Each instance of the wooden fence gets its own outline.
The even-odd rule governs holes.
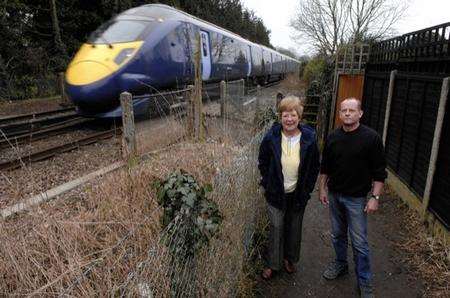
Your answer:
[[[449,102],[450,58],[449,37],[450,23],[418,31],[376,44],[371,51],[371,55],[364,78],[363,106],[364,113],[362,122],[378,131],[383,137],[390,176],[390,182],[408,203],[422,214],[424,220],[432,225],[434,232],[443,233],[448,240],[450,225],[450,136],[450,106]]]

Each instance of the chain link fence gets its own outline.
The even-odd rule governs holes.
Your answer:
[[[246,269],[255,252],[260,249],[254,242],[254,235],[265,227],[264,207],[265,203],[258,182],[257,160],[259,144],[264,132],[252,125],[257,101],[245,96],[242,82],[228,82],[225,100],[204,101],[203,110],[206,115],[203,121],[206,136],[204,143],[195,143],[187,134],[188,112],[191,89],[165,93],[160,92],[151,96],[148,117],[136,122],[136,141],[139,154],[156,149],[142,164],[129,167],[106,177],[53,203],[49,203],[0,223],[3,232],[0,243],[0,293],[5,296],[16,295],[75,297],[100,296],[131,297],[236,297],[252,286]],[[190,249],[195,242],[192,233],[200,224],[187,215],[178,217],[163,229],[161,223],[162,209],[158,204],[158,195],[152,183],[167,176],[179,168],[191,173],[201,185],[212,184],[212,191],[206,197],[217,206],[222,218],[217,233],[208,237],[208,243],[193,253]],[[226,114],[219,113],[222,102],[229,104]],[[210,224],[205,216],[205,227]]]

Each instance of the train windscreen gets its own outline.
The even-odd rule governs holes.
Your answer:
[[[143,39],[144,33],[148,33],[149,30],[154,26],[154,22],[143,21],[137,20],[112,20],[102,25],[95,31],[89,36],[88,42],[92,44],[109,44],[116,43],[129,42]]]

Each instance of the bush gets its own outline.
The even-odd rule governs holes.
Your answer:
[[[326,72],[327,68],[327,63],[325,59],[321,57],[315,57],[307,63],[306,67],[304,68],[303,75],[303,79],[308,86],[312,81],[316,80],[320,80],[324,73]]]
[[[155,185],[158,192],[158,204],[163,207],[164,211],[161,219],[163,227],[169,230],[169,234],[173,237],[177,237],[179,225],[177,225],[180,221],[184,221],[184,225],[188,222],[193,223],[192,228],[189,232],[189,235],[179,235],[182,236],[188,236],[183,242],[185,247],[181,257],[193,256],[199,249],[208,243],[210,238],[215,235],[222,220],[222,217],[215,203],[206,198],[206,193],[212,191],[211,185],[200,187],[193,177],[185,172],[181,171],[177,171],[170,174],[168,178],[162,182],[157,182]],[[179,245],[173,253],[177,253],[180,248]]]

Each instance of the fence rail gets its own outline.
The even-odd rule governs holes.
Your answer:
[[[405,34],[401,36],[386,40],[376,44],[372,48],[370,60],[371,63],[392,63],[400,61],[405,62],[414,62],[420,60],[424,60],[428,61],[433,60],[439,60],[450,59],[450,23],[445,23],[440,25],[413,32]]]

